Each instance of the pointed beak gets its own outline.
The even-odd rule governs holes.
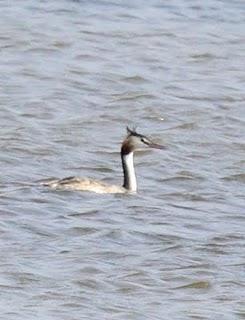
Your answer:
[[[162,145],[151,142],[152,143],[150,143],[147,145],[151,148],[160,149],[166,149],[166,147]]]

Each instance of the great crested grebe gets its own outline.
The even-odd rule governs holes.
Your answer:
[[[99,193],[118,193],[137,192],[137,185],[133,159],[134,153],[136,150],[143,146],[147,146],[151,148],[161,149],[165,149],[165,147],[161,145],[155,143],[145,136],[138,133],[134,130],[132,130],[127,127],[127,136],[122,143],[121,150],[121,156],[123,172],[124,175],[123,186],[111,185],[106,184],[102,182],[85,178],[70,177],[62,179],[55,179],[41,183],[52,188],[64,190],[68,190],[89,191]]]

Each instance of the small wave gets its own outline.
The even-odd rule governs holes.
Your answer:
[[[115,97],[114,102],[117,101],[125,101],[138,100],[144,98],[142,99],[147,99],[152,100],[150,99],[155,99],[155,96],[151,94],[137,93],[133,93],[129,94],[125,93],[126,94],[114,95]]]
[[[228,181],[232,181],[243,182],[244,184],[245,180],[245,173],[241,173],[243,174],[236,174],[223,177],[222,179]]]
[[[136,75],[134,76],[124,77],[120,79],[123,81],[136,84],[140,84],[143,83],[148,82],[148,80],[140,76]]]
[[[197,282],[193,282],[189,284],[173,288],[176,289],[207,289],[211,287],[211,285],[209,281],[195,281]]]

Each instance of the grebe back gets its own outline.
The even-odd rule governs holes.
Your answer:
[[[135,174],[133,157],[136,150],[143,146],[147,146],[151,148],[160,149],[165,149],[165,147],[161,145],[155,143],[145,136],[138,133],[134,130],[132,130],[127,127],[127,136],[122,143],[121,150],[121,158],[124,177],[123,186],[111,185],[106,184],[102,182],[91,179],[85,178],[70,177],[61,179],[54,179],[50,181],[43,182],[42,185],[48,186],[52,188],[64,190],[68,190],[89,191],[99,193],[118,193],[137,192],[137,183]]]

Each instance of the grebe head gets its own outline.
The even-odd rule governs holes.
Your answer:
[[[134,130],[133,130],[128,127],[127,128],[127,132],[128,134],[125,140],[123,141],[122,146],[121,152],[126,155],[139,149],[146,146],[151,148],[160,149],[164,149],[166,148],[162,145],[155,143],[150,139],[144,135],[138,133]]]

